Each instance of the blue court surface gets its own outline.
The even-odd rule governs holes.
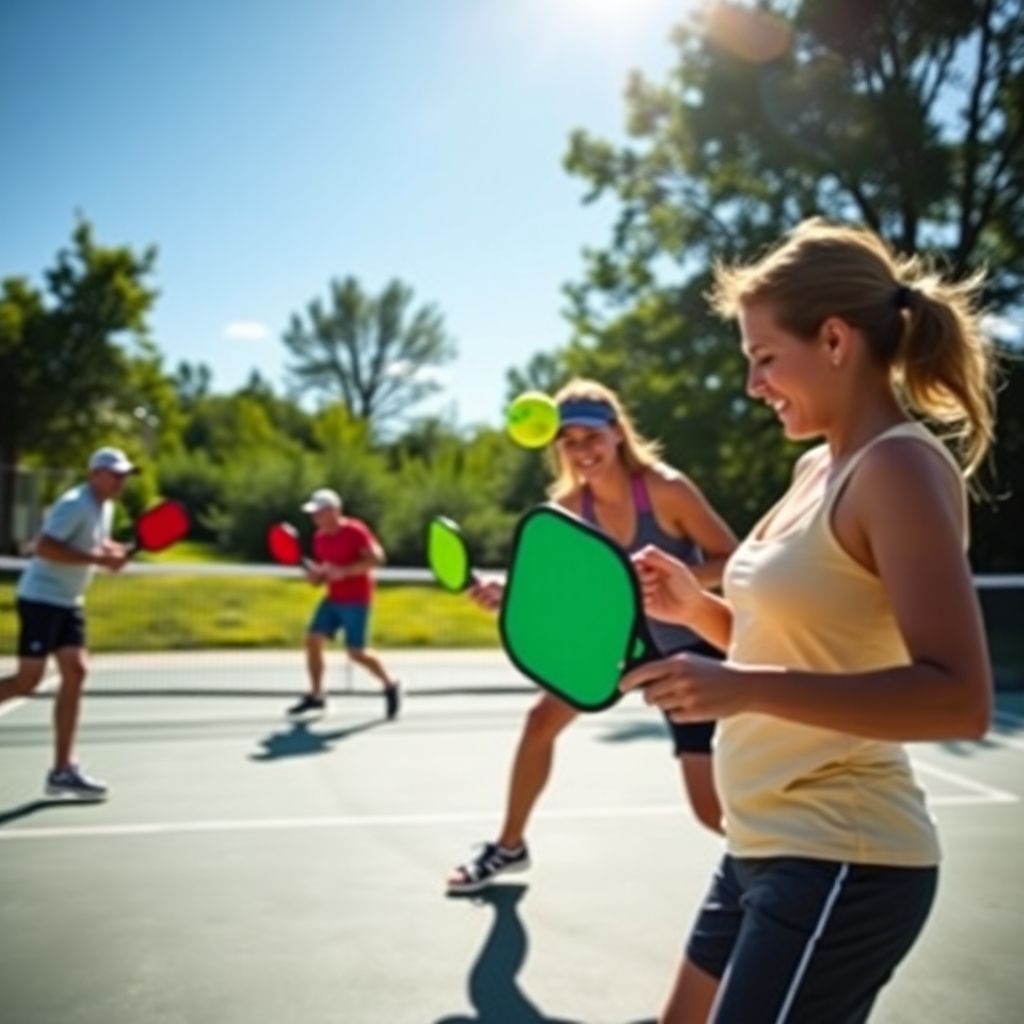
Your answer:
[[[535,693],[496,652],[402,652],[390,657],[407,684],[401,719],[385,724],[382,698],[367,676],[358,673],[351,688],[336,661],[330,714],[316,723],[290,724],[283,711],[303,686],[302,654],[298,652],[96,657],[78,747],[83,764],[112,785],[111,800],[97,807],[44,802],[41,782],[50,757],[52,685],[31,699],[0,708],[0,1020],[16,1024],[137,1024],[141,1022],[415,1024],[653,1021],[669,988],[688,924],[719,853],[719,841],[691,822],[661,719],[636,697],[573,724],[559,742],[556,768],[529,833],[534,866],[476,898],[446,898],[442,881],[450,867],[496,831],[517,731]],[[919,744],[911,752],[942,828],[945,856],[939,899],[926,933],[878,1005],[873,1021],[891,1024],[950,1021],[990,1024],[1019,1020],[1024,992],[1024,886],[1021,882],[1024,778],[1024,693],[1002,693],[993,729],[983,743]]]

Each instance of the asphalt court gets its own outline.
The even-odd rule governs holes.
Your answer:
[[[96,657],[78,746],[84,764],[112,784],[111,800],[100,807],[44,803],[40,788],[50,749],[50,693],[0,709],[0,1020],[7,1022],[255,1022],[285,1020],[393,1024],[652,1021],[667,991],[687,926],[719,851],[718,841],[690,820],[661,720],[635,697],[602,714],[579,718],[559,742],[555,772],[529,832],[534,866],[476,899],[444,897],[445,872],[496,829],[514,742],[534,693],[497,652],[400,652],[390,657],[408,685],[401,720],[384,724],[382,699],[363,675],[349,683],[335,660],[331,714],[309,725],[288,724],[282,712],[303,684],[301,651],[257,654]],[[891,1024],[930,1021],[1016,1021],[1024,988],[1020,966],[1024,921],[1019,855],[1024,829],[1024,694],[1004,693],[991,733],[980,743],[921,744],[910,751],[942,829],[946,858],[937,906],[923,939],[881,1000],[873,1020]]]

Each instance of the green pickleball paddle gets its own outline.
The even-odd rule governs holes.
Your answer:
[[[596,711],[612,705],[620,695],[617,684],[627,670],[661,656],[650,635],[644,615],[638,579],[628,556],[614,541],[582,519],[550,505],[531,510],[518,524],[499,622],[502,641],[508,655],[520,672],[581,711]]]
[[[427,534],[427,558],[429,566],[439,584],[446,589],[455,592],[460,592],[468,588],[475,578],[472,568],[467,546],[458,524],[445,516],[436,516],[429,522]]]

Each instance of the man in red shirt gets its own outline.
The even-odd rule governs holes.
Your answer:
[[[373,593],[372,569],[385,561],[385,553],[369,527],[360,520],[342,515],[342,500],[334,490],[323,488],[315,491],[301,509],[312,516],[316,529],[313,539],[313,560],[307,568],[307,577],[313,584],[326,583],[329,591],[316,608],[306,636],[306,650],[310,689],[288,712],[291,717],[325,710],[326,702],[323,686],[325,645],[339,630],[343,630],[348,656],[375,676],[384,688],[387,719],[394,719],[398,713],[400,702],[399,682],[387,672],[376,652],[366,646],[369,616]]]

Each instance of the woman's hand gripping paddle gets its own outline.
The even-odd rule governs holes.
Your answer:
[[[175,500],[165,500],[142,514],[135,523],[134,540],[128,546],[129,554],[139,550],[150,552],[159,552],[186,536],[190,527],[189,515],[185,506]]]
[[[567,512],[549,505],[529,511],[518,524],[499,622],[502,642],[516,669],[580,711],[598,711],[613,704],[621,695],[617,686],[624,672],[661,656],[649,633],[643,611],[640,587],[629,557],[617,544],[593,526]]]
[[[427,534],[427,556],[428,564],[438,583],[447,590],[454,592],[462,592],[478,581],[472,568],[467,546],[458,524],[445,516],[436,516],[429,522]]]

